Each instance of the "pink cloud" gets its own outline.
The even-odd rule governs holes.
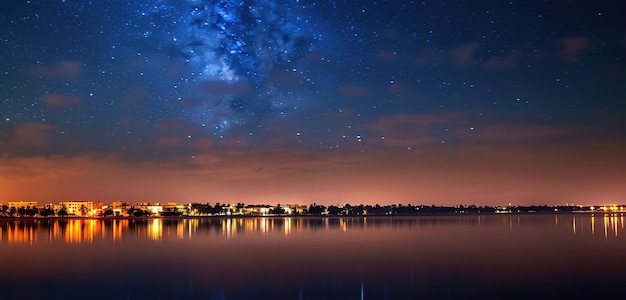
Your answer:
[[[303,76],[298,72],[294,72],[293,70],[275,69],[271,72],[270,76],[272,80],[288,83],[297,83],[302,81],[303,80]],[[243,93],[246,90],[242,90]]]
[[[166,73],[168,77],[172,79],[176,79],[182,77],[185,71],[185,67],[182,65],[177,64],[173,64],[168,66],[167,65]]]
[[[11,145],[18,147],[41,148],[48,146],[49,144],[48,140],[50,131],[55,127],[47,124],[39,123],[25,123],[15,129],[15,135]]]
[[[507,143],[522,142],[526,143],[536,141],[561,138],[570,136],[571,129],[560,127],[541,125],[493,125],[480,128],[468,129],[470,128],[458,130],[455,134],[458,138],[467,141],[485,143]]]
[[[180,119],[173,118],[169,118],[162,121],[158,124],[158,127],[162,130],[166,130],[177,131],[181,130],[186,132],[189,133],[195,132],[198,128],[198,126],[188,121]]]
[[[148,89],[141,87],[132,87],[126,94],[125,98],[123,99],[123,103],[127,105],[137,105],[142,102],[146,100],[147,100],[151,93]]]
[[[468,66],[472,63],[475,51],[478,47],[478,43],[469,43],[450,49],[449,51],[454,63],[461,66]]]
[[[449,114],[435,115],[423,115],[401,114],[382,117],[372,124],[368,125],[367,127],[375,129],[399,129],[409,127],[413,127],[426,126],[439,123],[446,123],[457,119],[460,117],[460,113],[447,113]]]
[[[74,107],[81,106],[82,102],[79,96],[75,95],[69,95],[51,94],[47,94],[43,96],[43,101],[46,106],[50,108],[57,108]]]
[[[393,84],[388,87],[388,91],[393,94],[401,94],[407,91],[407,87],[405,85],[396,83],[394,84]]]
[[[221,144],[220,145],[228,146],[229,147],[238,148],[248,146],[248,143],[246,139],[238,138],[232,138],[228,139],[225,139],[219,143]]]
[[[367,87],[359,85],[344,85],[339,88],[340,93],[344,96],[351,97],[364,97],[368,95],[369,91]]]
[[[39,66],[33,69],[32,72],[33,75],[47,78],[60,79],[75,79],[81,77],[81,66],[80,62],[76,61],[60,61],[55,64]]]
[[[176,147],[182,144],[182,137],[176,136],[167,136],[165,137],[161,137],[157,139],[157,144],[158,146],[169,147]]]
[[[423,49],[411,59],[412,63],[418,66],[430,65],[435,66],[442,64],[464,67],[472,66],[475,54],[479,46],[477,42],[471,42],[443,50],[443,51],[431,49]]]
[[[390,63],[394,61],[396,58],[396,53],[390,50],[381,50],[375,54],[375,58],[379,61],[386,63]]]
[[[201,138],[197,138],[192,141],[190,145],[193,149],[198,150],[207,150],[212,149],[215,143],[212,138],[203,137]]]
[[[580,37],[573,38],[566,38],[559,40],[559,42],[561,49],[560,54],[566,61],[571,62],[576,60],[584,51],[588,49],[590,42],[588,38]]]
[[[430,61],[428,56],[423,54],[419,54],[412,57],[411,61],[415,66],[420,67],[428,64],[429,60]]]
[[[510,69],[514,68],[518,66],[520,61],[520,55],[517,53],[513,53],[503,57],[493,57],[486,62],[484,66],[485,68],[493,70],[503,70]]]
[[[317,52],[312,52],[308,54],[307,53],[306,60],[309,61],[309,62],[318,64],[323,62],[324,61],[324,57],[321,53]]]
[[[122,126],[128,126],[132,124],[133,122],[133,120],[129,118],[126,118],[119,120],[117,123]]]
[[[371,129],[378,135],[384,136],[386,142],[401,145],[410,145],[428,143],[432,142],[434,138],[430,132],[433,125],[449,123],[455,121],[460,117],[460,113],[450,113],[441,115],[417,115],[403,114],[384,117],[379,119],[373,123],[365,125],[365,127]]]

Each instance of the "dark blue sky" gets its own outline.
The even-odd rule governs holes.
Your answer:
[[[562,201],[579,191],[589,200],[601,186],[606,201],[623,200],[625,189],[611,183],[624,179],[625,150],[626,30],[621,14],[626,8],[621,1],[321,1],[65,1],[11,1],[0,4],[0,184],[12,188],[0,201],[43,196],[20,188],[35,183],[60,187],[46,199],[97,198],[106,201],[157,197],[195,200],[236,197],[257,201],[328,202],[364,198],[364,202],[496,202],[503,198],[532,203]],[[570,188],[601,177],[607,179],[582,191]],[[110,187],[139,179],[146,180],[110,193]],[[563,187],[547,186],[538,178],[557,180]],[[519,194],[524,187],[543,192]],[[428,177],[439,169],[442,177]],[[152,189],[161,185],[168,193]],[[76,183],[85,190],[76,192]]]

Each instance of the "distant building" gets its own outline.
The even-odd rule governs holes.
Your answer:
[[[51,203],[46,203],[42,205],[42,208],[46,209],[50,209],[54,210],[55,205],[54,204],[50,202]]]
[[[92,211],[90,215],[93,216],[102,216],[103,212],[104,209],[108,207],[105,205],[100,201],[95,201],[97,202],[93,202],[93,207]]]
[[[21,208],[25,208],[29,207],[30,208],[37,207],[37,201],[9,201],[7,206],[10,208],[12,208],[12,207],[17,209]]]
[[[58,209],[64,207],[69,215],[90,216],[95,215],[94,210],[94,205],[93,201],[65,201],[59,203]]]
[[[287,214],[302,214],[309,208],[305,205],[293,204],[288,204],[287,206],[283,206],[284,209]]]
[[[244,207],[244,214],[248,215],[259,216],[264,216],[269,214],[272,207],[269,205],[249,205]]]
[[[133,207],[133,208],[138,209],[149,212],[151,215],[158,216],[163,211],[163,207],[162,205],[158,203],[154,204],[150,204],[149,202],[137,202]]]
[[[166,204],[162,205],[163,207],[163,209],[170,211],[175,211],[182,212],[187,210],[187,206],[183,204],[178,204],[174,202],[167,202]]]
[[[108,207],[111,208],[114,213],[114,215],[119,216],[127,216],[128,214],[128,209],[131,207],[130,204],[120,201],[115,201]]]
[[[141,209],[143,209],[149,211],[151,215],[160,215],[160,214],[163,210],[163,206],[157,203],[158,204],[152,205],[148,205]]]

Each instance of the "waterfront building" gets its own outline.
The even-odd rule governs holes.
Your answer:
[[[308,207],[305,205],[293,204],[289,204],[285,206],[283,206],[283,207],[288,214],[303,214],[307,211]]]
[[[244,209],[244,214],[248,215],[261,216],[265,216],[269,214],[272,207],[269,205],[246,205]]]
[[[131,207],[130,204],[120,201],[115,201],[109,206],[113,211],[115,216],[127,216],[128,214],[128,209]]]
[[[162,205],[163,210],[172,211],[183,212],[187,210],[188,206],[183,204],[178,204],[175,202],[167,202],[166,204]]]
[[[63,201],[65,202],[60,202],[58,207],[55,207],[57,212],[64,206],[67,211],[68,215],[91,216],[95,215],[94,209],[94,205],[93,201]]]
[[[150,215],[156,216],[160,215],[163,210],[164,210],[164,206],[158,203],[154,204],[152,204],[148,202],[139,202],[132,206],[133,208],[148,212],[150,213]]]
[[[157,203],[158,204],[152,205],[147,205],[143,208],[141,209],[149,211],[151,215],[160,215],[163,210],[163,206]]]
[[[10,208],[16,208],[14,209],[25,208],[32,208],[37,207],[37,201],[9,201],[7,206]]]

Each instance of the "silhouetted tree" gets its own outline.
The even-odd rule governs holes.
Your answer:
[[[48,208],[43,208],[43,209],[39,211],[39,215],[43,217],[53,216],[54,215],[54,211],[52,209]]]
[[[215,214],[222,214],[223,212],[223,205],[218,202],[217,201],[213,208],[212,213]]]
[[[244,210],[245,204],[243,203],[237,203],[236,205],[237,213],[242,214],[243,212],[243,208]]]
[[[27,216],[34,217],[38,212],[39,211],[38,208],[33,206],[34,207],[27,207],[25,213]]]
[[[308,209],[309,214],[316,215],[320,215],[326,212],[326,207],[322,205],[317,205],[316,203],[309,205],[309,211]]]
[[[270,210],[270,213],[273,214],[280,215],[285,214],[285,210],[282,206],[278,205],[276,206]]]
[[[130,216],[137,217],[141,217],[150,216],[150,212],[148,211],[144,211],[144,210],[132,207],[128,210],[129,217]]]
[[[353,215],[354,213],[353,214],[353,209],[351,205],[349,204],[345,204],[343,209],[344,213],[344,214],[349,215]]]
[[[109,208],[103,211],[103,216],[107,217],[108,216],[112,216],[114,213],[115,212],[111,209]]]
[[[329,214],[332,215],[337,215],[341,214],[342,210],[341,208],[334,205],[329,205],[327,209]]]
[[[67,210],[65,206],[61,207],[57,213],[58,216],[60,217],[64,217],[68,215],[68,214]]]
[[[213,209],[208,203],[204,204],[196,203],[192,203],[191,206],[191,210],[193,211],[195,210],[198,214],[202,215],[211,214],[213,210]]]
[[[385,215],[387,211],[386,207],[382,207],[378,204],[374,205],[376,206],[369,206],[369,204],[366,208],[368,212],[368,214],[381,215]]]
[[[354,206],[352,210],[355,215],[363,215],[365,210],[364,211],[364,207],[361,203],[361,205],[355,207]]]

